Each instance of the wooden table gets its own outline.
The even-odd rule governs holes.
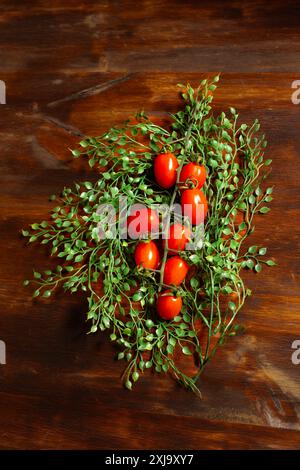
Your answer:
[[[7,345],[7,365],[0,365],[0,448],[20,449],[151,448],[253,449],[300,448],[300,366],[291,362],[293,340],[300,339],[299,245],[300,193],[300,105],[291,104],[292,82],[300,77],[300,3],[296,1],[249,2],[159,1],[124,2],[60,0],[50,2],[2,0],[0,18],[0,79],[6,81],[7,105],[0,105],[1,209],[0,337]],[[261,275],[245,274],[247,284],[254,294],[247,302],[238,320],[247,327],[245,334],[234,339],[218,352],[200,380],[203,400],[182,389],[169,378],[146,375],[130,393],[121,387],[119,378],[123,365],[113,359],[114,350],[105,335],[88,336],[85,320],[86,301],[83,296],[58,296],[50,301],[31,301],[30,289],[22,287],[22,280],[31,276],[33,266],[42,269],[50,264],[43,248],[25,248],[18,231],[31,222],[43,219],[51,206],[47,196],[74,182],[88,178],[91,172],[71,157],[68,148],[73,147],[80,136],[98,134],[142,108],[148,113],[162,116],[180,106],[175,83],[189,81],[195,85],[206,75],[221,71],[222,75],[215,101],[216,109],[236,107],[245,123],[258,116],[269,141],[268,154],[274,161],[269,183],[276,188],[272,211],[263,218],[258,217],[251,242],[268,246],[270,255],[278,261],[278,267],[264,270]]]

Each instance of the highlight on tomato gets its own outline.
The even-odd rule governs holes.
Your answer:
[[[191,162],[185,165],[184,165],[180,173],[179,181],[179,185],[181,189],[192,189],[194,188],[201,189],[205,182],[206,178],[206,170],[204,166]]]
[[[182,306],[182,300],[180,296],[176,296],[170,290],[166,290],[159,294],[157,300],[156,305],[156,309],[158,314],[161,319],[166,320],[171,320],[179,314],[181,310]]]
[[[181,251],[185,249],[186,245],[189,241],[191,235],[191,231],[190,230],[187,226],[179,224],[180,223],[175,223],[170,225],[169,231],[167,239],[168,239],[168,249],[170,250],[177,251]],[[166,244],[166,240],[163,240],[163,246],[164,248]]]
[[[199,189],[195,188],[196,189],[188,189],[184,190],[181,196],[181,203],[183,211],[184,216],[188,217],[193,225],[198,225],[204,222],[208,209],[206,197],[203,192]]]
[[[159,231],[159,217],[158,212],[154,210],[146,207],[141,204],[136,204],[131,207],[130,214],[127,219],[127,226],[128,234],[131,239],[137,239],[147,235],[154,234]]]
[[[177,286],[181,284],[184,280],[189,270],[189,266],[186,261],[179,256],[172,256],[167,260],[165,265],[163,283],[167,285],[172,285]]]
[[[175,185],[177,178],[177,169],[179,165],[176,157],[171,153],[162,153],[157,156],[154,161],[154,175],[157,183],[164,189],[168,189]]]
[[[151,240],[152,241],[139,242],[136,246],[134,254],[134,258],[137,266],[142,267],[146,269],[157,269],[160,259],[159,251],[155,242]]]

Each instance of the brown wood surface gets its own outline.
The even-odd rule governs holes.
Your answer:
[[[247,2],[141,1],[137,9],[136,2],[80,1],[22,1],[3,0],[0,6],[0,78],[7,84],[7,105],[0,105],[0,257],[0,338],[7,344],[7,365],[0,365],[0,449],[106,448],[182,448],[223,449],[300,448],[300,366],[291,364],[292,342],[300,338],[299,245],[300,197],[300,107],[291,103],[291,83],[300,77],[300,52],[299,1]],[[215,100],[216,110],[236,106],[245,123],[259,117],[269,142],[267,153],[274,162],[269,184],[276,187],[271,213],[255,219],[256,229],[250,242],[268,246],[270,255],[278,261],[279,267],[264,270],[259,276],[247,272],[245,279],[254,294],[246,303],[238,321],[246,326],[245,334],[234,339],[220,350],[201,378],[202,400],[182,389],[169,378],[147,374],[130,393],[121,387],[119,379],[123,365],[113,359],[114,350],[105,335],[88,336],[85,320],[86,302],[83,296],[57,295],[53,300],[31,301],[30,289],[22,287],[22,280],[31,276],[33,266],[40,269],[50,265],[45,250],[39,247],[26,248],[18,233],[24,225],[44,218],[51,206],[47,196],[76,181],[95,176],[84,164],[73,160],[68,149],[76,144],[80,135],[98,134],[141,109],[161,119],[180,106],[175,83],[189,81],[194,84],[215,71],[223,72]]]

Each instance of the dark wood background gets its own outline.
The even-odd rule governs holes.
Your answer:
[[[0,365],[0,449],[105,448],[229,449],[300,448],[300,367],[291,363],[292,341],[300,338],[299,314],[300,306],[299,280],[300,156],[300,107],[291,103],[291,83],[300,77],[300,1],[139,1],[82,1],[2,0],[0,16],[0,78],[7,84],[7,105],[0,105],[0,227],[1,231],[0,314],[0,338],[7,344],[7,365]],[[201,378],[202,401],[179,387],[170,378],[146,375],[130,393],[121,387],[119,378],[123,365],[113,359],[114,350],[104,335],[87,336],[85,320],[86,303],[83,296],[58,296],[50,301],[31,301],[30,289],[22,287],[22,280],[31,276],[33,266],[42,269],[50,264],[43,248],[26,248],[18,233],[22,226],[44,218],[50,207],[48,196],[76,180],[86,179],[88,171],[84,165],[72,160],[68,148],[74,146],[82,134],[98,134],[142,108],[161,117],[180,106],[175,83],[189,81],[194,84],[214,72],[222,72],[220,87],[216,94],[215,104],[217,109],[235,106],[246,123],[258,116],[269,140],[268,155],[274,162],[269,184],[276,187],[272,212],[256,219],[256,231],[250,242],[265,244],[280,266],[264,270],[261,275],[246,274],[247,285],[255,292],[239,316],[247,331],[220,350]]]

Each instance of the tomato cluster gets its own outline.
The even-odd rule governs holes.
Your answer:
[[[206,181],[206,171],[204,166],[191,162],[183,166],[178,176],[179,163],[173,153],[161,153],[154,159],[154,174],[157,184],[164,189],[169,189],[176,185],[181,195],[180,199],[184,214],[189,218],[192,225],[198,225],[204,221],[207,213],[207,200],[201,189]],[[184,250],[190,238],[191,233],[189,228],[178,223],[170,224],[167,240],[163,240],[163,248],[165,249],[167,243],[168,255],[172,255],[166,261],[164,271],[163,284],[167,286],[178,286],[184,281],[189,269],[189,264],[176,253]],[[138,237],[143,236],[148,236],[159,231],[159,216],[153,209],[143,208],[128,216],[127,223],[130,238],[137,238],[133,235],[138,233]],[[157,245],[152,239],[145,241],[140,241],[135,248],[134,257],[136,265],[145,269],[157,270],[160,263],[160,253]],[[169,289],[158,294],[156,308],[159,317],[165,320],[170,320],[180,313],[182,306],[182,298]]]

